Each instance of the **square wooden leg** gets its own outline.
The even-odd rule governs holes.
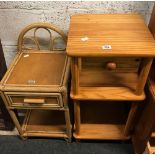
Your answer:
[[[74,129],[75,127],[75,133],[77,136],[80,132],[80,126],[81,122],[80,113],[80,102],[78,101],[74,101],[74,115],[75,125]]]
[[[138,107],[138,103],[132,103],[128,116],[128,118],[125,126],[124,133],[125,136],[129,136],[131,131],[133,128],[135,119],[136,113]]]

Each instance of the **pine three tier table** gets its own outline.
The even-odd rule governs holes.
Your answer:
[[[47,23],[35,23],[30,25],[29,25],[23,29],[19,36],[18,43],[18,52],[13,62],[2,80],[1,87],[2,98],[5,102],[7,108],[20,134],[23,138],[30,136],[60,137],[64,138],[70,141],[71,139],[71,130],[70,115],[68,105],[68,83],[70,71],[70,61],[67,56],[65,52],[65,46],[67,38],[65,34],[59,29],[51,24]]]
[[[137,108],[145,98],[144,88],[153,58],[155,55],[155,42],[152,36],[140,15],[136,14],[88,14],[86,15],[78,15],[72,16],[67,45],[67,53],[71,58],[71,70],[72,74],[71,89],[70,97],[74,100],[74,113],[75,115],[74,134],[73,134],[76,139],[111,139],[115,140],[119,139],[124,140],[130,138],[130,136],[134,127],[136,112]],[[125,105],[130,107],[126,109]]]
[[[146,94],[147,92],[145,103],[142,109],[141,115],[140,115],[138,123],[136,125],[134,134],[133,138],[133,142],[135,149],[136,153],[147,153],[154,154],[155,152],[155,60],[153,60],[153,61],[148,78],[147,82],[146,91],[147,89]],[[155,40],[155,5],[154,5],[152,13],[148,27],[154,38]]]

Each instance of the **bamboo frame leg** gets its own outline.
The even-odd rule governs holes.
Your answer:
[[[74,101],[74,112],[75,126],[75,133],[77,136],[80,132],[80,126],[81,122],[80,113],[80,102],[78,101]]]
[[[72,129],[70,119],[69,109],[67,109],[69,108],[65,109],[64,113],[65,111],[65,116],[66,126],[68,138],[69,142],[71,142],[72,134]]]
[[[154,58],[144,58],[143,62],[142,63],[141,69],[138,82],[136,89],[136,93],[137,95],[141,95],[142,91],[143,92],[145,84],[146,84],[146,82],[150,69],[153,59]]]
[[[23,132],[20,124],[14,111],[15,110],[9,109],[8,111],[16,127],[18,131],[21,136],[23,135]]]
[[[135,120],[135,117],[138,106],[138,103],[132,103],[129,113],[127,121],[125,126],[124,133],[125,136],[129,136],[130,134],[130,132],[133,128],[133,124]]]

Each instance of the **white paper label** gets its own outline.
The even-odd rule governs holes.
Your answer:
[[[27,54],[23,56],[24,58],[29,57],[29,54]]]
[[[35,84],[37,82],[34,80],[28,80],[27,83],[30,84]]]
[[[104,45],[103,44],[102,49],[112,49],[111,45]]]
[[[82,40],[80,41],[86,41],[90,39],[88,37],[84,37],[80,39]]]

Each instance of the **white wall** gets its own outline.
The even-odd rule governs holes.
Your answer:
[[[70,18],[71,15],[79,13],[127,13],[132,12],[141,14],[143,16],[146,23],[147,24],[149,20],[152,11],[153,3],[155,2],[136,2],[132,1],[124,2],[118,1],[111,2],[113,1],[99,1],[95,2],[83,1],[67,1],[69,2],[61,1],[45,1],[37,2],[39,1],[31,2],[30,1],[24,2],[4,2],[0,1],[0,38],[1,38],[5,56],[7,64],[8,65],[10,64],[16,52],[16,48],[17,40],[20,30],[27,25],[31,23],[40,21],[45,22],[51,22],[56,25],[58,26],[67,33],[69,28]]]

